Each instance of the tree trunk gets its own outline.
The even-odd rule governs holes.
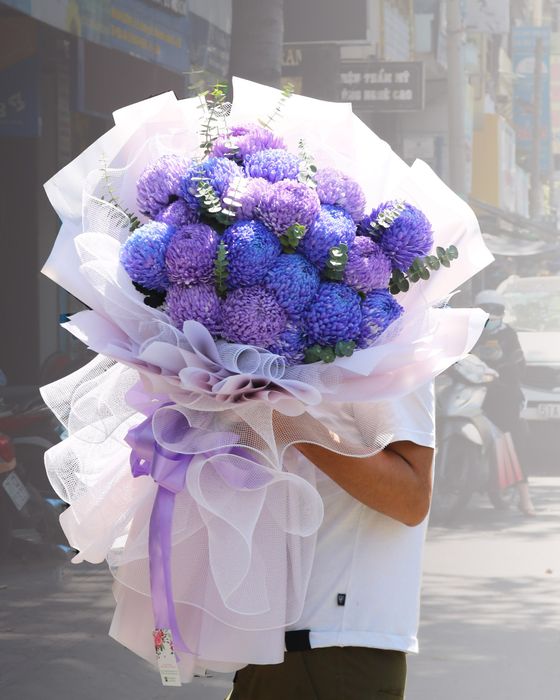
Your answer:
[[[275,87],[280,87],[283,49],[283,0],[232,0],[232,27],[229,77],[236,76],[248,79]]]

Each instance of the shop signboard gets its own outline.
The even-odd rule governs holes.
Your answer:
[[[420,60],[412,62],[363,62],[345,63],[341,66],[340,87],[340,100],[348,102],[352,102],[356,108],[364,111],[383,112],[421,111],[424,107],[424,75],[423,64]]]
[[[4,3],[58,29],[80,36],[89,41],[127,53],[177,72],[188,71],[189,61],[187,36],[189,16],[184,10],[186,5],[178,0],[102,0],[95,2],[88,0],[53,0],[49,2],[42,0],[3,0]]]

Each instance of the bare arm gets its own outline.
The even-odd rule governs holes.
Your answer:
[[[422,522],[428,513],[431,498],[433,449],[408,441],[398,441],[391,444],[377,454],[370,457],[350,457],[341,455],[319,446],[301,442],[295,446],[301,453],[351,495],[364,504],[409,526],[415,526]]]

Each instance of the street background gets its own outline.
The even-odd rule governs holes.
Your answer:
[[[453,528],[430,527],[426,552],[419,656],[409,656],[408,700],[556,699],[560,680],[560,547],[560,477],[535,477],[532,483],[540,518],[529,521],[514,511],[499,513],[482,502],[473,503],[470,513]],[[101,697],[125,700],[161,700],[178,697],[194,700],[222,700],[230,690],[229,677],[217,675],[180,688],[162,688],[157,672],[107,636],[113,608],[111,577],[105,566],[31,563],[5,566],[0,574],[0,696],[5,700],[42,700],[46,698],[72,698],[78,693],[83,700],[97,700]]]
[[[532,517],[523,492],[495,472],[487,442],[477,426],[489,417],[473,380],[450,371],[438,390],[438,448],[435,496],[426,552],[419,657],[410,658],[407,700],[556,700],[560,683],[560,443],[560,0],[282,0],[0,0],[0,317],[0,538],[0,698],[10,700],[117,697],[153,700],[171,696],[210,700],[226,697],[230,678],[217,675],[178,689],[161,687],[158,673],[107,636],[113,608],[111,577],[105,566],[74,565],[56,520],[64,505],[45,478],[43,452],[62,437],[40,401],[38,388],[85,364],[93,355],[59,325],[83,305],[39,273],[57,235],[59,224],[41,185],[111,127],[114,109],[168,90],[186,98],[236,75],[279,87],[290,83],[298,93],[327,100],[352,102],[354,111],[409,164],[420,157],[474,208],[495,262],[459,291],[452,304],[472,306],[481,290],[498,290],[507,322],[516,332],[522,352],[517,379],[524,398],[515,444],[537,517]],[[22,512],[13,474],[33,496]],[[492,364],[493,340],[488,338],[475,352]]]

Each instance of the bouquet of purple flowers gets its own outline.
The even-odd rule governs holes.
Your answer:
[[[284,357],[289,365],[319,361],[329,362],[370,346],[404,311],[393,295],[408,289],[410,283],[429,278],[430,273],[458,256],[457,247],[438,248],[432,256],[433,230],[426,216],[416,207],[402,200],[387,201],[365,214],[366,197],[357,181],[333,167],[317,168],[302,147],[299,154],[290,153],[282,139],[266,127],[252,123],[231,127],[216,137],[202,160],[166,154],[147,166],[137,181],[137,210],[150,220],[136,227],[139,219],[133,218],[133,234],[123,243],[120,259],[138,291],[145,296],[145,304],[163,309],[176,327],[182,328],[185,321],[194,320],[204,325],[216,339],[257,346]]]
[[[238,79],[230,115],[219,90],[203,99],[178,100],[169,92],[114,112],[115,126],[45,184],[47,193],[63,224],[43,272],[89,307],[71,316],[64,327],[98,354],[87,366],[41,390],[44,399],[67,429],[68,437],[46,453],[46,470],[54,489],[69,505],[60,522],[76,555],[72,561],[109,562],[117,608],[109,634],[140,656],[160,665],[178,661],[175,682],[188,681],[202,669],[233,670],[249,663],[277,663],[284,657],[284,628],[300,618],[323,509],[311,463],[296,460],[295,442],[311,442],[341,454],[372,456],[392,441],[399,418],[392,401],[427,383],[470,350],[487,320],[480,310],[447,308],[445,301],[452,291],[491,261],[473,212],[422,162],[407,165],[345,106],[294,96]]]

